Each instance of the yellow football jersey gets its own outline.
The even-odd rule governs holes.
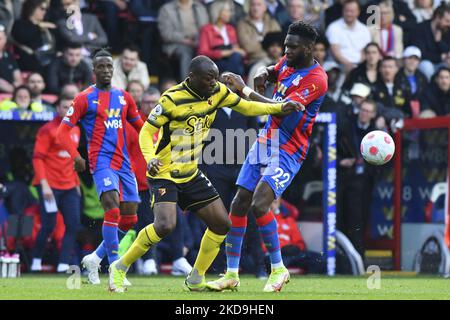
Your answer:
[[[222,83],[218,83],[211,97],[204,99],[197,95],[188,85],[186,80],[164,92],[157,105],[150,114],[140,133],[139,140],[140,146],[147,163],[153,158],[159,159],[163,163],[156,176],[151,176],[147,173],[148,177],[155,179],[165,179],[180,183],[188,182],[195,176],[198,170],[198,161],[201,155],[204,141],[208,135],[211,126],[215,118],[218,108],[228,107],[247,116],[253,116],[267,114],[281,114],[282,103],[271,104],[247,101],[231,91]],[[158,140],[154,145],[152,137],[159,129]]]

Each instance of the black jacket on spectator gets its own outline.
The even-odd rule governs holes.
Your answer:
[[[28,19],[17,19],[14,23],[11,33],[11,35],[15,42],[21,45],[23,45],[35,51],[46,43],[44,32],[41,31],[40,27],[34,24]],[[42,71],[42,66],[36,58],[34,54],[29,54],[23,50],[16,46],[16,49],[19,56],[18,61],[19,68],[23,71]]]
[[[406,117],[411,117],[412,113],[410,105],[411,97],[409,84],[407,83],[400,82],[396,76],[394,83],[393,91],[393,95],[391,96],[385,83],[380,79],[377,82],[374,87],[374,90],[372,94],[375,101],[381,103],[384,107],[389,108],[393,108],[402,111]]]
[[[368,86],[369,87],[371,92],[375,91],[376,82],[372,82],[368,79],[366,70],[367,70],[366,66],[365,62],[361,63],[349,73],[349,74],[343,85],[342,90],[345,92],[349,92],[352,88],[355,83],[362,83]],[[378,79],[382,78],[381,77],[378,71],[377,78]]]
[[[414,32],[414,36],[411,40],[412,44],[416,46],[421,50],[422,56],[422,60],[428,60],[435,64],[442,62],[441,54],[450,51],[450,32],[443,34],[440,42],[436,42],[431,28],[431,20],[427,20],[417,25],[417,27]]]
[[[74,68],[71,67],[66,64],[63,57],[60,57],[53,61],[50,66],[47,79],[48,89],[51,93],[59,94],[62,87],[66,84],[73,83],[77,85],[81,90],[90,83],[92,79],[92,71],[88,64],[82,60],[78,66]]]
[[[450,115],[450,91],[445,92],[440,89],[437,84],[433,80],[423,94],[421,101],[422,110],[433,110],[437,116],[441,116]]]
[[[2,55],[0,57],[0,78],[1,78],[12,84],[14,81],[14,71],[19,70],[18,66],[16,62],[11,54],[5,51],[4,51]]]
[[[410,89],[410,96],[411,100],[416,100],[420,99],[420,98],[427,87],[428,85],[428,80],[424,74],[421,71],[417,70],[416,71],[414,75],[416,79],[416,92],[412,93],[410,83],[406,74],[404,68],[401,68],[398,73],[396,77],[398,82],[401,84],[401,87],[409,87]]]

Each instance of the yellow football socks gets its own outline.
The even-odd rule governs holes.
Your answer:
[[[216,257],[219,251],[221,243],[225,240],[226,235],[218,235],[207,229],[202,239],[198,255],[194,265],[194,269],[198,270],[198,275],[203,276],[206,272]]]
[[[154,227],[152,223],[140,231],[137,237],[131,246],[125,254],[120,258],[122,264],[128,267],[147,252],[150,248],[152,246],[158,243],[161,239],[156,233]]]

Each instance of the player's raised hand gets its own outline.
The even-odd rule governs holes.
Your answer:
[[[150,160],[147,167],[147,170],[150,176],[156,176],[159,171],[159,167],[163,165],[162,164],[158,159],[154,158]]]
[[[265,89],[265,85],[269,75],[267,68],[261,68],[257,73],[254,78],[254,87],[257,92],[261,94],[264,94]]]
[[[290,113],[296,111],[296,112],[303,111],[305,110],[305,106],[300,103],[296,101],[285,101],[282,106],[282,109],[283,113]]]
[[[82,172],[86,170],[86,163],[85,159],[84,159],[80,156],[79,156],[74,159],[74,169],[78,172]]]
[[[241,76],[238,75],[230,72],[227,72],[222,74],[222,77],[225,83],[233,88],[234,88],[240,92],[242,91],[242,90],[246,85]]]

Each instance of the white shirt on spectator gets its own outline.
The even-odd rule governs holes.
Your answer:
[[[363,24],[357,20],[352,28],[345,23],[344,18],[341,18],[330,24],[326,31],[326,35],[331,45],[336,44],[340,46],[340,50],[343,56],[352,63],[357,64],[361,62],[361,54],[362,50],[371,40],[369,29]]]

